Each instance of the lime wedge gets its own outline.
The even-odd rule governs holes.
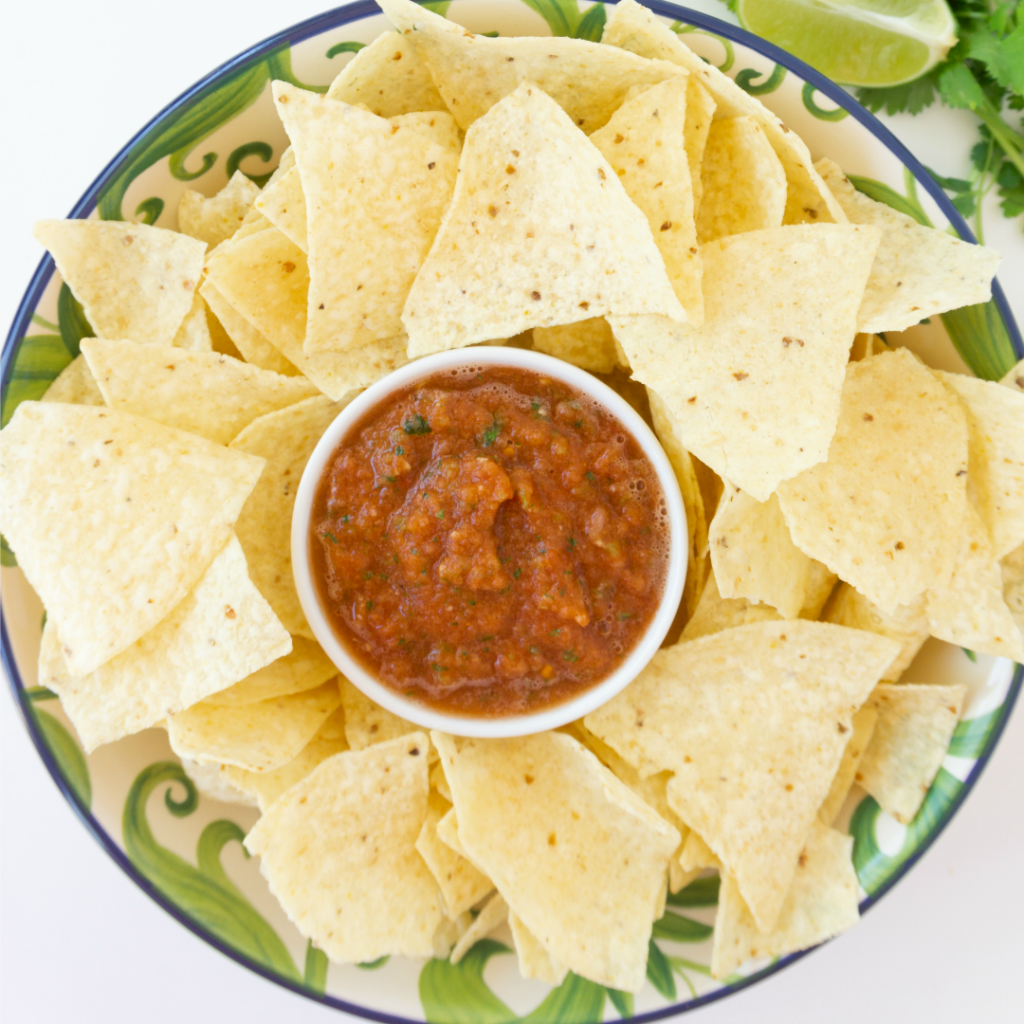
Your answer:
[[[839,83],[872,87],[890,86],[913,80],[940,62],[957,40],[955,20],[945,0],[738,0],[737,13],[742,26],[788,51]]]

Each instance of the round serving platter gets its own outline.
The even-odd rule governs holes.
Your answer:
[[[361,1017],[383,1021],[596,1021],[624,1017],[647,1021],[677,1015],[764,979],[804,954],[752,965],[746,973],[717,984],[709,975],[716,889],[713,879],[690,886],[654,930],[646,988],[632,998],[571,976],[557,989],[520,978],[508,941],[483,940],[459,965],[397,958],[366,965],[332,966],[301,937],[270,894],[254,860],[243,860],[234,846],[256,821],[257,811],[199,796],[174,757],[162,730],[151,730],[84,755],[57,700],[34,684],[44,611],[5,544],[2,551],[2,664],[36,748],[55,781],[85,825],[131,879],[197,936],[252,970],[298,993]],[[233,58],[168,106],[123,149],[84,194],[69,216],[136,220],[174,229],[178,199],[186,186],[213,195],[238,167],[259,182],[274,168],[287,141],[270,98],[270,81],[282,79],[323,92],[354,52],[390,26],[373,2],[359,2],[296,25]],[[921,220],[973,240],[966,225],[925,170],[890,133],[843,91],[799,61],[740,29],[678,6],[645,0],[692,48],[761,99],[806,140],[815,158],[828,155],[840,163],[863,192]],[[854,857],[866,910],[904,875],[940,833],[973,787],[998,741],[1023,682],[1024,668],[930,640],[904,678],[931,683],[965,682],[971,690],[946,760],[914,822],[904,827],[880,811],[874,800],[855,791],[838,823],[855,837]],[[74,304],[47,257],[36,270],[12,326],[2,356],[2,419],[5,424],[20,401],[38,398],[76,354],[83,332]],[[1021,337],[997,286],[992,300],[888,338],[924,354],[930,365],[996,379],[1024,355]],[[604,11],[572,0],[458,0],[424,5],[478,32],[600,38]]]

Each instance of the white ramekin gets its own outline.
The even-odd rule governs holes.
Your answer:
[[[529,734],[552,729],[579,718],[609,701],[640,673],[658,649],[677,611],[686,575],[688,551],[686,515],[675,474],[659,442],[640,415],[619,395],[586,371],[547,355],[513,347],[474,347],[435,354],[407,364],[368,388],[343,409],[321,438],[308,461],[297,492],[292,521],[291,544],[293,572],[300,602],[314,635],[332,662],[353,684],[380,706],[423,727],[461,736],[497,738]],[[311,574],[310,517],[316,491],[329,460],[350,429],[368,411],[393,392],[442,371],[468,364],[510,367],[536,372],[573,386],[611,412],[628,429],[654,467],[664,494],[670,533],[669,556],[661,603],[650,625],[623,663],[601,682],[565,702],[533,713],[492,718],[447,714],[402,697],[384,685],[351,655],[335,632],[320,603],[319,592]]]

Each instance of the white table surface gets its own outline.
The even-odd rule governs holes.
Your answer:
[[[0,1017],[8,1024],[123,1022],[210,1024],[227,1020],[254,1022],[325,1022],[345,1016],[286,992],[243,969],[197,940],[132,885],[78,822],[35,755],[6,685],[0,699]],[[0,162],[0,314],[5,331],[41,254],[30,233],[34,220],[64,215],[111,156],[163,105],[228,56],[284,27],[325,9],[322,0],[250,1],[51,0],[30,5],[7,3],[0,14],[0,116],[7,147]],[[693,1018],[707,1024],[891,1021],[988,1024],[1022,1020],[1024,1003],[1018,978],[1024,956],[1024,711],[1017,711],[980,783],[953,822],[916,868],[853,931],[755,988],[699,1011]],[[920,159],[941,173],[965,176],[972,131],[967,115],[937,107],[919,118],[893,117],[886,122]],[[1003,220],[991,200],[985,239],[1007,257],[1000,275],[1020,323],[1024,323],[1024,241],[1020,227]],[[723,3],[696,0],[690,6],[732,20]]]

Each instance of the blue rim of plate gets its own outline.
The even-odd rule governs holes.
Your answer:
[[[37,728],[27,707],[29,700],[16,665],[5,618],[0,609],[0,660],[29,736],[51,777],[82,823],[128,877],[175,920],[219,952],[262,977],[311,1000],[381,1024],[423,1024],[420,1020],[375,1011],[289,981],[223,943],[178,907],[137,871],[117,843],[72,791]],[[908,168],[964,240],[976,242],[970,228],[925,168],[885,126],[835,83],[789,53],[747,31],[707,15],[658,0],[642,0],[654,13],[678,20],[744,45],[788,69],[845,110],[881,141]],[[260,58],[284,44],[293,45],[330,29],[382,12],[374,0],[359,0],[308,19],[263,40],[229,60],[189,88],[148,122],[103,169],[69,213],[68,218],[86,218],[94,210],[100,190],[122,168],[134,146],[165,120],[189,104],[202,91],[217,84],[250,61]],[[1002,710],[1001,721],[990,737],[988,749],[976,761],[964,785],[932,832],[877,891],[859,904],[862,914],[876,904],[918,861],[948,825],[974,787],[997,746],[1024,684],[1024,667],[1016,665]],[[8,387],[14,352],[55,269],[48,254],[41,260],[20,303],[0,357],[0,388]],[[627,1024],[644,1024],[689,1012],[750,987],[803,958],[821,946],[791,954],[737,983],[683,1003],[627,1018]],[[1024,342],[998,281],[993,282],[992,293],[1017,358],[1024,358]]]

